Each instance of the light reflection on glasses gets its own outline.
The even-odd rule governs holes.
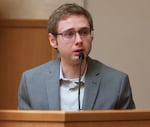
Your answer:
[[[74,29],[70,29],[65,31],[61,33],[57,33],[53,35],[61,35],[63,37],[64,41],[74,41],[76,37],[77,33],[79,34],[81,39],[86,39],[90,37],[92,37],[92,32],[94,31],[91,31],[91,29],[87,27],[83,28],[79,29],[81,30],[75,31]]]

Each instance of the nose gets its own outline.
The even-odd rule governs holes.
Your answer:
[[[75,36],[76,34],[75,39],[75,43],[78,44],[82,42],[81,36],[80,35],[77,31],[76,33]]]

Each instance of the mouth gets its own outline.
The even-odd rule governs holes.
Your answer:
[[[82,49],[78,49],[80,50],[76,50],[73,52],[77,55],[78,55],[82,52],[84,52],[84,50]]]

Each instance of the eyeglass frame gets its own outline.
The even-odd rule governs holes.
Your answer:
[[[60,33],[53,33],[54,36],[61,35],[64,40],[66,41],[75,40],[78,32],[78,36],[79,35],[81,39],[86,39],[90,34],[90,37],[93,37],[93,34],[94,30],[92,30],[88,27],[84,27],[82,28],[77,31],[76,31],[73,29],[72,28],[64,31]],[[67,37],[65,36],[65,32],[67,35],[67,31],[69,36]],[[71,34],[73,35],[69,35],[69,32],[73,32]],[[84,31],[84,30],[88,30],[89,31]],[[89,33],[84,33],[84,32],[88,32]]]

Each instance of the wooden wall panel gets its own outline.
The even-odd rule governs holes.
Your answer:
[[[18,104],[17,101],[18,88],[21,77],[22,72],[33,67],[41,64],[55,58],[56,54],[55,50],[50,47],[48,40],[47,25],[47,21],[45,20],[0,20],[0,109],[16,109]]]

